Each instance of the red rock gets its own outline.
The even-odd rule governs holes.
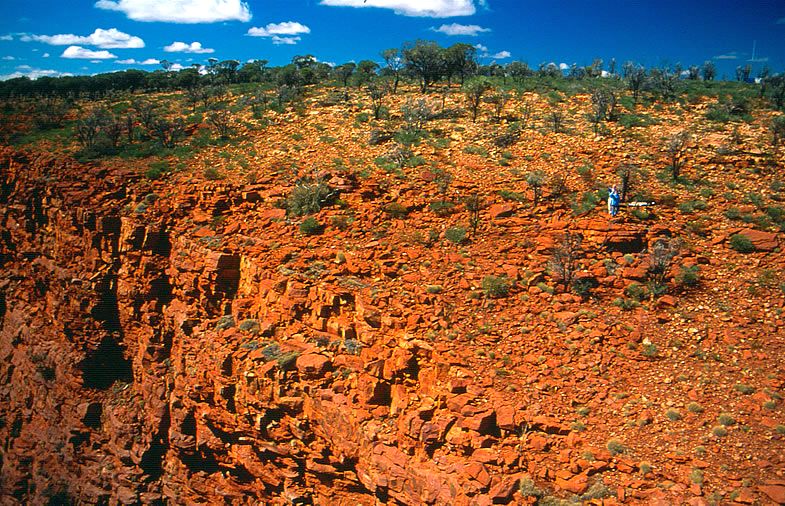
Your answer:
[[[568,479],[561,478],[557,475],[556,482],[557,486],[562,489],[575,494],[581,494],[585,492],[588,487],[588,476],[582,473],[573,476]]]
[[[778,237],[776,233],[767,232],[750,229],[744,229],[738,232],[738,233],[750,240],[757,250],[762,251],[772,251],[778,247]]]
[[[504,430],[512,431],[516,430],[517,426],[515,422],[516,409],[513,406],[506,405],[496,408],[496,419],[498,427]]]
[[[491,219],[495,219],[504,218],[514,215],[515,208],[512,204],[508,203],[500,203],[498,204],[494,204],[489,207],[489,214]]]
[[[476,481],[484,487],[489,487],[491,480],[491,478],[485,467],[482,463],[476,462],[471,462],[464,467],[464,473],[467,477]]]
[[[505,477],[492,486],[488,494],[494,504],[505,504],[511,501],[515,492],[517,491],[520,480],[520,476],[516,476],[510,477]]]
[[[298,357],[296,361],[296,366],[301,377],[308,379],[314,379],[323,377],[326,372],[331,368],[331,363],[329,358],[323,355],[317,354],[303,354]]]
[[[495,411],[489,410],[464,418],[459,425],[463,428],[476,431],[482,434],[486,434],[492,432],[496,427]]]
[[[760,492],[764,494],[773,501],[778,504],[785,504],[785,485],[761,485],[757,487]]]

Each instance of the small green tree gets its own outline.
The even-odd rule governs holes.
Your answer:
[[[574,234],[568,231],[565,235],[559,247],[555,249],[548,264],[552,273],[556,274],[566,290],[571,286],[580,256],[583,238],[581,234]]]
[[[671,163],[670,168],[672,177],[675,181],[679,178],[681,169],[683,165],[684,161],[683,157],[688,147],[691,140],[691,134],[687,131],[680,131],[669,137],[665,147]]]
[[[491,87],[489,80],[484,77],[480,77],[472,79],[464,84],[464,92],[467,102],[467,103],[472,115],[472,121],[475,123],[483,96]]]
[[[536,170],[531,172],[526,175],[526,181],[527,185],[531,188],[534,194],[533,204],[536,208],[541,198],[542,194],[542,188],[546,180],[546,175],[544,171],[540,170]]]

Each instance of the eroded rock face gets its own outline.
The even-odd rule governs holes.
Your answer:
[[[54,496],[87,504],[497,504],[534,502],[533,479],[560,494],[584,494],[610,480],[622,502],[630,492],[635,503],[665,493],[645,478],[636,461],[588,443],[573,423],[576,406],[593,406],[600,429],[612,433],[600,418],[608,413],[639,409],[612,393],[609,378],[629,378],[638,373],[645,358],[620,354],[669,321],[667,314],[629,313],[624,323],[590,314],[577,295],[544,291],[544,262],[569,230],[583,235],[586,246],[616,255],[610,264],[598,255],[588,258],[579,277],[610,294],[647,275],[645,256],[628,261],[622,253],[639,251],[671,230],[613,224],[600,220],[570,221],[563,215],[534,221],[508,205],[487,210],[495,225],[531,242],[524,256],[516,239],[497,239],[492,251],[506,255],[496,271],[517,282],[522,298],[483,300],[474,297],[486,272],[472,273],[467,259],[453,250],[438,251],[366,240],[361,247],[337,251],[336,245],[289,245],[284,213],[270,204],[286,192],[275,186],[238,190],[222,183],[184,185],[166,198],[158,198],[152,184],[126,172],[77,166],[53,158],[2,152],[0,156],[0,380],[0,492],[7,503],[44,503]],[[484,325],[468,335],[433,339],[431,333],[493,308],[513,317],[503,330]],[[436,297],[442,286],[426,285],[432,264],[461,264],[461,277],[454,282],[463,306]],[[221,229],[217,218],[234,212],[255,221],[252,229],[238,219]],[[700,339],[728,343],[737,337],[712,331]],[[353,198],[376,198],[376,190],[366,181]],[[681,483],[667,490],[675,503],[689,494]],[[782,496],[776,482],[759,491],[772,499]],[[642,411],[636,418],[650,424],[660,415]],[[666,478],[677,481],[680,468],[663,467]],[[488,362],[483,368],[471,366],[479,356]]]

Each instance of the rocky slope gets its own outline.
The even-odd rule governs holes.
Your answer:
[[[596,504],[769,504],[785,502],[785,416],[783,410],[785,327],[781,233],[746,228],[722,217],[731,196],[716,198],[703,229],[674,204],[658,207],[653,217],[608,219],[600,206],[578,217],[555,195],[538,208],[498,198],[497,189],[526,190],[523,183],[458,150],[421,152],[438,163],[442,156],[454,161],[451,199],[479,192],[483,201],[477,233],[459,244],[443,239],[449,227],[465,223],[470,216],[460,207],[447,216],[434,214],[428,204],[442,198],[430,169],[406,169],[405,179],[381,173],[364,178],[340,165],[317,174],[340,192],[341,203],[316,214],[326,229],[322,235],[305,236],[278,205],[295,184],[280,171],[260,169],[252,182],[204,181],[181,173],[153,182],[122,166],[83,166],[58,155],[5,150],[0,154],[2,275],[0,279],[0,398],[0,489],[7,504],[73,500],[86,504],[246,503],[295,504],[469,504],[557,502],[556,497]],[[653,244],[664,237],[686,241],[664,274],[671,293],[634,302],[628,286],[650,278]],[[773,182],[772,167],[753,173],[757,157],[747,154],[709,165],[710,139],[695,151],[710,181]],[[593,288],[591,298],[565,291],[547,265],[567,232],[583,236],[574,274]],[[603,163],[630,144],[588,139],[570,149]],[[738,231],[750,238],[758,251],[745,255],[729,248],[728,239]],[[676,282],[681,269],[697,266],[701,281],[695,289]],[[482,283],[491,274],[512,283],[499,298]],[[327,160],[333,145],[300,154],[302,160]],[[545,149],[552,137],[535,137],[519,154]],[[393,202],[405,206],[408,218],[385,212]],[[276,152],[271,149],[258,166],[271,168]],[[773,186],[766,196],[774,203],[784,195]],[[554,151],[574,141],[557,136]]]

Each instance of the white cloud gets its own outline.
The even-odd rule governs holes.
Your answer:
[[[240,0],[98,0],[94,6],[98,8],[123,12],[129,18],[136,21],[158,21],[178,23],[210,23],[224,21],[249,21],[252,16],[248,3]]]
[[[13,40],[13,36],[11,34],[8,34],[0,36],[0,41],[9,41]]]
[[[40,77],[53,77],[70,76],[70,73],[63,73],[53,70],[35,69],[28,66],[17,67],[18,70],[10,74],[0,75],[0,81],[22,77],[27,77],[31,79],[36,79]]]
[[[173,71],[179,71],[184,69],[187,67],[185,67],[179,63],[175,63],[171,65],[170,70]]]
[[[142,61],[138,61],[132,58],[131,59],[117,60],[114,62],[120,64],[125,64],[132,65],[130,64],[145,65],[156,65],[160,64],[160,60],[153,58],[149,58]]]
[[[79,44],[96,46],[102,48],[108,49],[117,48],[141,48],[145,47],[145,43],[141,38],[124,33],[115,28],[111,28],[107,30],[98,28],[91,34],[87,36],[80,36],[72,34],[40,35],[24,35],[21,40],[26,42],[31,41],[35,41],[53,45],[70,45]]]
[[[271,39],[274,45],[294,45],[302,39],[298,36],[294,37],[285,37],[273,36]]]
[[[167,52],[181,52],[202,54],[207,53],[213,53],[215,49],[209,48],[203,48],[201,42],[193,42],[190,44],[178,41],[176,41],[171,44],[162,48]]]
[[[76,45],[67,47],[61,55],[62,58],[77,59],[105,59],[116,58],[117,56],[105,50],[97,51],[90,50]]]
[[[329,6],[364,7],[371,7],[391,9],[397,14],[407,16],[440,18],[458,16],[467,16],[475,14],[476,10],[473,0],[321,0],[320,4]],[[484,6],[485,2],[481,0],[480,5]]]
[[[15,57],[8,55],[6,56],[4,56],[0,59],[9,61],[11,60],[15,60]]]
[[[50,53],[45,53],[41,56],[45,58],[46,58],[50,57]]]
[[[443,33],[452,36],[476,36],[481,33],[489,32],[492,30],[476,25],[464,25],[456,23],[444,24],[437,28],[431,27],[432,31]]]
[[[724,60],[734,60],[738,59],[738,53],[734,52],[724,54],[712,57],[715,59]]]
[[[567,70],[571,67],[568,64],[564,63],[560,63],[558,66],[559,69],[563,71],[566,70]]]
[[[311,32],[310,28],[298,22],[288,21],[285,22],[268,24],[264,27],[253,27],[248,30],[247,35],[259,37],[270,37],[276,35],[294,35],[307,34]]]
[[[503,59],[510,58],[512,54],[508,51],[504,50],[499,52],[498,52],[492,56],[495,59]]]
[[[488,51],[488,47],[478,43],[474,47],[480,51],[482,53],[487,54],[489,50]]]

